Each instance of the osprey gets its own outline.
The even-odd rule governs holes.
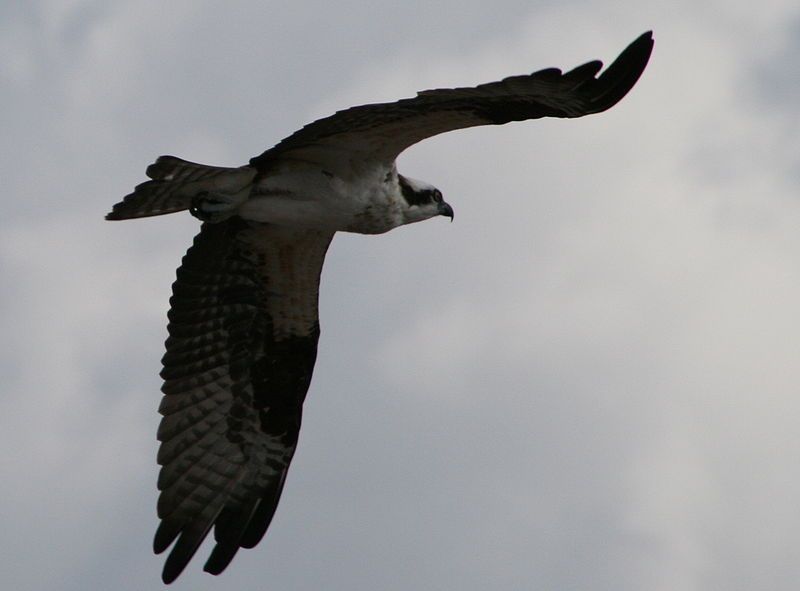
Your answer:
[[[158,515],[161,521],[154,538],[154,552],[161,553],[173,545],[161,577],[168,584],[180,574],[212,528],[216,544],[203,569],[210,573],[221,574],[240,548],[252,548],[262,539],[274,515],[298,440],[303,403],[311,381],[319,339],[318,300],[320,274],[328,246],[337,231],[376,234],[437,216],[453,217],[453,210],[434,186],[399,174],[394,161],[403,150],[423,139],[452,130],[546,117],[579,117],[608,110],[628,93],[643,72],[654,45],[649,31],[638,38],[601,74],[602,62],[592,61],[565,73],[555,67],[470,88],[435,89],[392,103],[370,104],[347,109],[311,123],[238,168],[214,167],[162,155],[145,171],[150,180],[139,185],[105,217],[111,221],[187,211],[204,222],[177,271],[168,316],[168,336],[161,374],[163,380],[159,439]]]

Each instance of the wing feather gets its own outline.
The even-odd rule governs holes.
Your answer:
[[[624,97],[637,81],[649,60],[653,45],[652,33],[648,31],[632,42],[606,70],[597,77],[602,67],[601,61],[591,61],[565,73],[556,68],[549,68],[527,75],[515,76],[473,87],[425,90],[418,93],[416,97],[393,102],[362,105],[343,110],[307,125],[260,155],[250,160],[250,164],[264,174],[281,158],[320,163],[334,170],[339,162],[350,162],[354,157],[390,163],[406,148],[423,139],[448,131],[482,125],[494,125],[544,117],[578,117],[603,111],[611,107]]]
[[[154,539],[154,550],[159,554],[172,546],[162,575],[165,582],[172,582],[181,573],[211,529],[215,529],[216,546],[205,568],[211,572],[222,572],[241,546],[252,547],[256,531],[262,537],[275,511],[297,441],[303,402],[311,379],[319,333],[317,307],[320,271],[332,234],[284,229],[234,218],[219,224],[205,224],[181,263],[173,290],[162,374],[164,396],[159,409],[163,416],[158,432],[160,465],[158,513],[161,522]]]

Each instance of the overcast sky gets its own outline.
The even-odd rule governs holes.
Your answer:
[[[174,589],[355,590],[520,589],[646,591],[796,589],[800,575],[800,13],[797,0],[645,2],[639,0],[386,2],[33,1],[0,3],[0,175],[4,207],[0,222],[0,447],[2,451],[0,587],[13,590],[159,589],[163,558],[150,554],[155,527],[156,429],[166,310],[175,268],[198,226],[188,213],[116,224],[102,220],[109,207],[144,179],[144,168],[161,153],[219,165],[239,165],[309,121],[353,104],[398,99],[425,88],[481,83],[550,66],[568,68],[597,57],[609,62],[638,34],[652,28],[657,42],[649,67],[633,91],[611,111],[584,119],[539,121],[450,133],[412,147],[400,160],[401,172],[436,184],[457,212],[453,225],[441,218],[378,236],[337,235],[323,273],[320,352],[298,450],[276,518],[263,543],[241,553],[219,579],[200,572],[209,548],[203,546]]]

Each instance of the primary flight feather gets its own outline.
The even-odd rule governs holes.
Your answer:
[[[595,60],[565,73],[552,68],[473,87],[429,90],[400,101],[352,107],[307,125],[239,168],[224,168],[193,163],[163,155],[145,171],[149,179],[113,207],[106,219],[123,220],[188,210],[204,223],[178,269],[170,304],[168,334],[161,376],[164,380],[159,441],[158,515],[161,521],[153,545],[158,554],[172,547],[161,575],[167,584],[179,576],[211,529],[216,543],[204,569],[215,575],[223,571],[240,548],[252,548],[263,538],[276,509],[298,438],[304,399],[310,384],[317,352],[319,278],[327,249],[336,231],[374,234],[441,215],[453,218],[453,210],[434,186],[399,174],[394,160],[404,149],[426,138],[451,130],[545,117],[578,117],[607,110],[628,93],[643,72],[654,45],[649,31],[630,44],[606,70]]]

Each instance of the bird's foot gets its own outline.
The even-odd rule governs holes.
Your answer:
[[[193,197],[191,206],[189,210],[193,216],[205,222],[216,223],[221,222],[231,217],[236,214],[243,200],[239,194],[227,194],[204,191]]]

